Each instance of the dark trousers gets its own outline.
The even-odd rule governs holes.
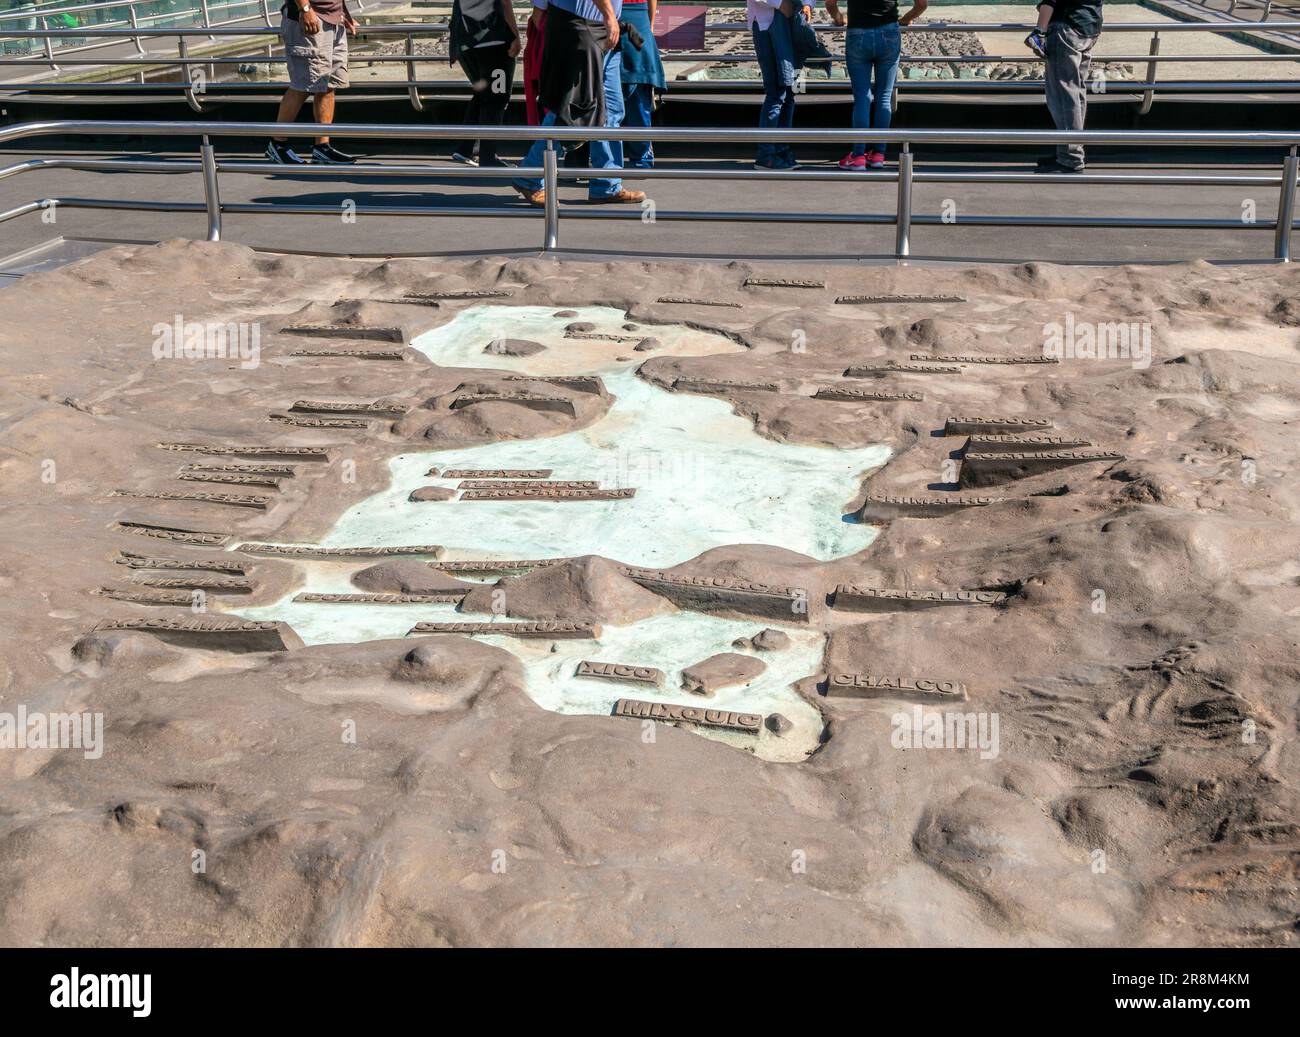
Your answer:
[[[498,126],[502,124],[511,95],[516,59],[509,56],[506,44],[460,50],[458,59],[473,91],[467,106],[465,121],[466,125]],[[478,149],[480,166],[498,165],[497,141],[468,139],[456,150],[468,158]]]
[[[1062,23],[1054,23],[1049,26],[1046,44],[1045,81],[1046,101],[1055,126],[1059,130],[1081,130],[1085,128],[1091,53],[1099,37],[1087,37]],[[1085,167],[1085,151],[1082,145],[1057,145],[1057,163],[1072,169],[1081,170]]]

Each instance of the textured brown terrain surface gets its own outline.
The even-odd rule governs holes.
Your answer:
[[[1300,686],[1300,494],[1294,476],[1300,397],[1300,271],[1279,267],[880,269],[636,263],[351,261],[269,257],[236,246],[176,242],[115,249],[3,290],[0,460],[0,710],[102,712],[106,750],[0,750],[0,941],[6,944],[535,945],[1007,945],[1290,945],[1298,939],[1296,694]],[[230,534],[230,541],[314,542],[346,508],[383,487],[396,452],[555,434],[598,420],[609,402],[597,393],[522,383],[570,404],[544,411],[505,401],[452,408],[453,391],[519,391],[497,371],[441,369],[411,349],[405,362],[289,357],[298,348],[403,349],[401,343],[282,335],[284,324],[400,327],[411,338],[482,302],[554,306],[616,305],[638,323],[695,322],[743,342],[743,351],[689,359],[648,353],[640,375],[667,388],[680,380],[776,383],[778,392],[716,389],[767,438],[846,447],[885,442],[895,454],[842,509],[853,513],[868,496],[988,495],[1006,500],[937,518],[892,518],[866,552],[828,563],[776,547],[729,545],[678,567],[681,573],[808,589],[809,622],[831,634],[823,667],[798,685],[827,721],[822,745],[803,762],[775,763],[669,725],[648,743],[638,721],[555,714],[532,703],[511,653],[458,635],[247,652],[195,647],[145,633],[90,631],[107,619],[193,618],[187,609],[113,600],[94,591],[135,586],[118,553],[242,562],[254,605],[274,601],[303,580],[295,562],[124,534],[114,523],[132,521]],[[958,710],[998,715],[1001,751],[894,748],[890,720],[911,700],[825,696],[828,673],[953,678],[968,689]],[[584,558],[510,580],[513,619],[625,622],[676,607],[626,577],[612,559]],[[1038,418],[1116,458],[967,486],[962,436],[943,436],[946,419],[971,415]],[[1152,363],[1085,359],[848,379],[844,369],[928,356],[1042,354],[1044,324],[1074,321],[1148,324]],[[176,481],[180,466],[254,461],[161,451],[158,442],[330,446],[329,462],[305,462],[278,488]],[[262,323],[262,362],[155,360],[153,324],[185,319]],[[995,605],[851,612],[830,603],[837,584],[920,590],[983,590],[1007,595]],[[298,400],[394,400],[411,409],[361,430],[275,424]],[[447,594],[465,584],[416,561],[356,559],[358,592]],[[109,495],[115,490],[267,495],[266,509]],[[508,299],[443,299],[437,307],[384,303],[408,292],[508,290]],[[921,400],[815,400],[823,386],[918,393]],[[840,295],[961,296],[962,302],[837,305]],[[824,288],[744,287],[746,276],[825,280]],[[660,304],[662,295],[743,305]]]

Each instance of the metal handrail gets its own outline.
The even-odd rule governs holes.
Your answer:
[[[0,92],[145,94],[154,96],[180,89],[193,110],[202,111],[201,95],[209,92],[186,83],[144,83],[144,69],[282,64],[267,44],[258,44],[266,55],[189,56],[185,41],[194,36],[245,38],[279,37],[279,28],[268,25],[213,25],[209,12],[248,6],[256,0],[234,0],[205,4],[203,26],[145,26],[135,14],[134,0],[98,2],[42,11],[39,15],[127,6],[132,24],[116,28],[108,25],[58,29],[4,29],[2,21],[34,16],[32,11],[0,13],[0,38],[37,39],[44,41],[45,53],[0,59],[0,66],[46,65],[52,73],[64,66],[139,69],[135,83],[0,82]],[[1140,94],[1136,101],[1140,114],[1150,111],[1158,85],[1166,90],[1223,92],[1300,91],[1300,78],[1262,81],[1200,80],[1156,83],[1161,63],[1300,62],[1300,53],[1159,55],[1159,34],[1173,32],[1242,33],[1243,22],[1233,20],[1186,23],[1115,23],[1106,26],[1105,33],[1152,33],[1148,54],[1103,55],[1099,60],[1146,64],[1145,80],[1113,80],[1111,92]],[[425,109],[420,90],[464,87],[458,83],[416,78],[416,64],[444,61],[444,56],[414,54],[414,38],[446,35],[446,23],[393,23],[362,26],[359,37],[398,37],[407,40],[406,53],[385,55],[354,52],[350,60],[357,65],[404,64],[408,72],[406,79],[377,81],[374,86],[405,90],[417,112]],[[1042,88],[1042,80],[971,79],[902,81],[897,88],[903,92],[1010,90],[1016,92]],[[905,65],[1035,64],[1041,60],[1033,55],[907,55]],[[1028,23],[981,23],[933,21],[903,26],[904,32],[1028,32]],[[690,52],[671,52],[676,60],[726,65],[753,64],[757,56],[748,52]],[[99,49],[129,38],[139,56],[107,59],[68,57],[71,53]],[[175,38],[179,47],[176,55],[149,55],[141,40]],[[287,84],[226,82],[221,87],[236,94],[250,87],[279,90]],[[1277,21],[1258,31],[1265,35],[1300,30],[1300,21]],[[713,23],[708,31],[741,31],[747,28],[743,23]],[[52,42],[58,39],[99,40],[90,43],[53,49]],[[817,22],[819,31],[838,32],[845,28]],[[262,13],[269,23],[271,10],[263,0]],[[256,18],[254,14],[230,19],[230,23]],[[144,21],[173,15],[145,15]],[[731,90],[733,83],[712,84]],[[830,60],[843,61],[843,55],[835,53]]]
[[[134,9],[141,0],[96,0],[92,2],[41,7],[35,5],[28,11],[12,11],[0,12],[0,21],[48,17],[64,14],[73,14],[96,10],[124,8]],[[211,9],[221,6],[250,5],[257,4],[260,0],[229,0],[224,4],[210,4]],[[191,12],[167,12],[166,17],[176,17],[184,13],[201,14],[201,10],[196,8]]]
[[[1106,62],[1149,63],[1153,62],[1194,63],[1228,62],[1235,63],[1300,61],[1300,52],[1293,54],[1213,55],[1163,55],[1141,54],[1103,56]],[[188,59],[173,57],[136,57],[112,58],[112,65],[256,64],[284,64],[284,57],[249,55],[214,55]],[[1032,55],[991,56],[971,55],[925,55],[903,58],[901,64],[939,64],[1042,63],[1042,59]],[[403,54],[350,54],[349,62],[371,64],[445,61],[445,56],[427,56]],[[708,60],[720,64],[752,63],[758,59],[754,52],[729,52],[721,56],[700,52],[673,55],[675,60]],[[59,57],[61,65],[105,65],[102,58],[75,58]],[[31,57],[0,59],[0,65],[17,65],[31,63]],[[827,59],[842,62],[846,57],[844,53],[830,52]]]
[[[893,224],[896,229],[894,258],[903,263],[911,254],[911,226],[946,223],[989,226],[1259,229],[1274,230],[1274,259],[1289,263],[1300,163],[1300,131],[1082,131],[873,129],[873,139],[902,146],[897,171],[871,172],[663,169],[620,169],[622,179],[832,180],[897,183],[897,199],[894,214],[683,211],[656,211],[655,220]],[[1132,217],[1075,217],[1030,215],[968,216],[960,219],[913,213],[912,188],[915,183],[1035,183],[1279,186],[1278,216],[1274,221]],[[203,203],[71,198],[37,200],[0,213],[0,223],[51,206],[169,212],[206,211],[209,241],[221,240],[223,214],[322,214],[338,212],[335,207],[268,203],[222,203],[219,191],[220,172],[283,175],[284,167],[268,163],[218,160],[209,137],[313,137],[325,135],[362,139],[459,140],[468,132],[464,125],[414,125],[51,120],[0,128],[0,145],[29,138],[59,135],[201,137],[200,162],[204,188]],[[1097,144],[1150,147],[1284,148],[1287,152],[1279,175],[1263,177],[1145,174],[1042,174],[915,172],[912,146],[919,144]],[[559,169],[556,144],[597,140],[666,140],[678,142],[815,144],[851,141],[862,135],[857,129],[613,128],[482,126],[469,130],[482,139],[545,142],[543,167],[481,168],[362,164],[347,167],[347,176],[446,176],[475,179],[542,178],[545,193],[543,252],[557,250],[559,229],[558,185],[562,180],[610,175],[607,169]],[[363,206],[355,210],[364,215],[518,217],[530,215],[531,209],[497,207],[413,206]],[[58,158],[28,160],[0,170],[0,179],[51,166],[139,171],[149,159],[121,163]],[[572,219],[640,219],[642,213],[587,210],[569,214]],[[153,161],[160,171],[194,172],[193,162]],[[307,165],[293,172],[309,176],[338,175],[337,166],[317,171]]]
[[[1239,20],[1207,21],[1191,22],[1107,22],[1103,30],[1105,34],[1129,32],[1159,32],[1264,33],[1300,31],[1300,20],[1245,23]],[[1026,33],[1035,27],[1031,22],[955,22],[926,20],[899,27],[902,32],[989,32]],[[399,34],[416,31],[443,33],[449,31],[447,23],[420,22],[394,23],[369,23],[361,27],[362,32]],[[0,15],[0,21],[44,17],[62,12],[48,9],[23,13],[7,12]],[[705,26],[708,32],[749,32],[749,24],[740,23],[711,23]],[[208,30],[202,27],[177,27],[171,30],[158,29],[153,31],[163,35],[182,33],[208,35]],[[63,30],[50,30],[54,35],[81,36],[95,33],[97,26]],[[818,21],[812,24],[818,32],[844,32],[847,27]],[[42,34],[40,30],[0,30],[0,36]],[[125,0],[121,3],[103,3],[91,6],[115,7],[134,6]],[[225,6],[253,3],[257,0],[229,0]],[[229,34],[239,34],[233,30]]]

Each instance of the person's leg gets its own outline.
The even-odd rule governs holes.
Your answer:
[[[799,69],[796,62],[792,30],[792,19],[778,11],[774,15],[770,31],[778,72],[778,79],[782,87],[780,98],[780,110],[776,124],[779,129],[792,129]],[[792,144],[777,145],[777,154],[792,165],[795,160]]]
[[[547,76],[552,62],[562,59],[553,38],[560,23],[548,17],[542,25],[541,50],[539,57],[539,110],[543,111],[539,126],[557,125],[558,113],[553,110],[544,110],[544,99],[540,93],[541,84]],[[525,167],[542,167],[549,142],[542,138],[532,143],[522,162]],[[516,190],[526,195],[532,195],[544,188],[543,180],[539,177],[515,177],[512,182]],[[560,146],[554,145],[558,154]]]
[[[322,70],[312,87],[314,112],[317,122],[328,125],[333,123],[335,108],[335,92],[349,86],[347,61],[348,57],[347,33],[342,25],[334,26],[323,24],[321,32],[316,35],[318,61],[314,67]],[[316,145],[329,145],[330,137],[326,135],[317,138]]]
[[[314,116],[318,123],[329,125],[333,122],[335,107],[335,94],[332,89],[312,94]],[[329,144],[329,136],[321,136],[316,139],[317,144]]]
[[[1086,126],[1086,118],[1089,90],[1089,81],[1091,66],[1091,53],[1099,37],[1080,37],[1081,50],[1080,81],[1081,86],[1079,102],[1078,129],[1083,130]],[[1086,161],[1084,146],[1078,146],[1077,150],[1079,161],[1079,169],[1083,168]]]
[[[1050,26],[1046,42],[1045,87],[1047,105],[1055,126],[1059,130],[1081,130],[1084,126],[1086,110],[1086,85],[1083,78],[1083,60],[1093,41],[1058,23]],[[1079,145],[1057,145],[1057,163],[1072,169],[1082,169],[1085,161],[1083,147]]]
[[[533,146],[528,149],[528,155],[525,155],[523,164],[527,166],[538,166],[542,164],[542,157],[546,152],[546,140],[534,140]],[[512,183],[521,191],[542,191],[542,177],[516,177]],[[555,126],[555,112],[547,112],[542,118],[541,126]]]
[[[510,97],[516,62],[510,55],[505,45],[477,49],[477,61],[478,77],[475,82],[477,105],[475,114],[479,125],[498,126],[503,123]],[[480,165],[499,165],[497,157],[497,141],[484,140],[479,143]]]
[[[299,22],[282,16],[280,32],[283,43],[290,85],[283,96],[277,114],[277,122],[291,123],[297,120],[299,113],[309,94],[311,76],[310,61],[311,55],[310,40],[305,37]],[[288,138],[276,135],[275,142],[285,142]]]
[[[875,79],[871,109],[871,127],[878,129],[889,129],[892,122],[893,95],[901,54],[901,31],[896,23],[879,29],[873,62],[873,70]],[[885,143],[876,143],[875,148],[882,156],[885,151]]]
[[[483,95],[489,84],[485,78],[480,49],[468,48],[460,51],[458,61],[471,89],[471,94],[466,104],[464,124],[468,126],[477,126],[482,120]],[[468,137],[453,148],[453,154],[468,158],[472,158],[479,147],[479,140]]]
[[[291,123],[296,121],[303,105],[309,95],[307,91],[290,88],[285,93],[280,103],[276,121],[283,123]],[[287,137],[277,136],[274,140],[285,141]]]
[[[871,67],[869,59],[869,45],[866,36],[868,30],[851,28],[846,31],[845,53],[846,67],[850,81],[853,97],[852,120],[851,125],[856,129],[870,128],[871,122]],[[855,140],[851,147],[852,155],[863,155],[866,151],[866,143],[862,140]]]
[[[602,75],[605,107],[605,127],[616,128],[622,125],[624,113],[623,93],[621,79],[622,57],[618,50],[605,53]],[[618,141],[591,140],[589,144],[591,169],[623,169],[623,144]],[[589,199],[596,199],[618,194],[622,187],[622,181],[617,178],[594,178],[589,181]]]
[[[624,91],[625,110],[622,124],[626,127],[649,128],[652,124],[653,98],[654,87],[649,84],[625,84]],[[653,145],[651,141],[629,141],[624,143],[625,159],[628,166],[638,168],[653,168],[654,162]]]
[[[765,94],[760,110],[758,128],[775,128],[781,116],[783,91],[780,81],[775,52],[773,47],[770,30],[760,30],[756,21],[750,27]],[[756,160],[761,163],[772,160],[777,154],[777,148],[767,143],[760,143],[757,147]]]
[[[521,163],[527,167],[542,167],[544,160],[544,154],[547,144],[545,140],[535,140]],[[533,193],[543,188],[543,180],[538,177],[517,177],[512,182],[516,188],[522,192]],[[541,121],[541,126],[550,126],[556,123],[555,113],[547,111]]]

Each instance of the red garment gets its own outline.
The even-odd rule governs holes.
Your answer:
[[[535,10],[535,19],[530,19],[526,28],[526,42],[523,57],[523,71],[526,105],[527,125],[539,125],[544,114],[538,102],[540,73],[544,43],[544,31],[547,11],[543,10]]]

